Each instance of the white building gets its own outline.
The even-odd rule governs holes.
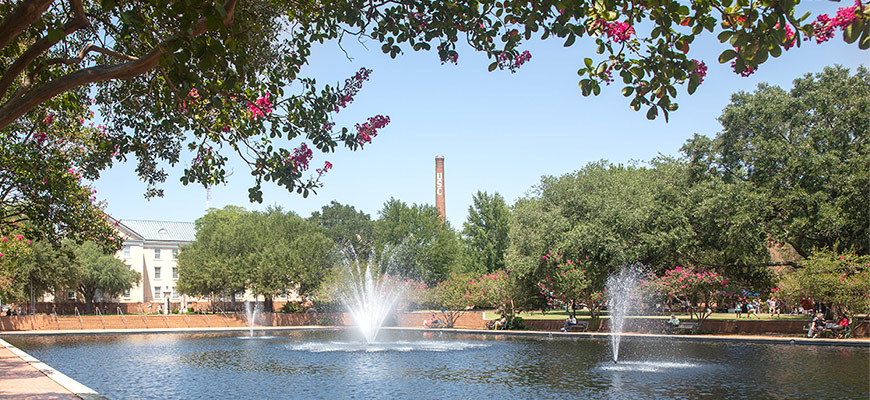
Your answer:
[[[131,269],[141,274],[140,282],[121,296],[120,301],[127,303],[158,303],[165,304],[168,296],[171,303],[181,303],[181,307],[186,307],[187,299],[179,295],[176,289],[176,282],[178,278],[177,255],[181,247],[195,240],[195,224],[188,222],[153,221],[145,220],[125,220],[118,220],[117,229],[124,240],[122,249],[116,253],[116,258],[120,259]]]

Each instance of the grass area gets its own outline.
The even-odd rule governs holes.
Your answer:
[[[551,310],[543,312],[522,312],[517,315],[524,319],[555,320],[564,320],[571,314],[562,310]],[[752,320],[765,320],[769,321],[784,320],[805,320],[809,321],[813,318],[808,315],[797,315],[785,314],[770,318],[768,313],[761,313],[758,318],[751,317]],[[714,313],[707,319],[712,320],[736,320],[734,313]],[[669,315],[648,315],[630,316],[627,318],[645,318],[668,319]],[[494,311],[485,311],[485,318],[490,320],[495,319],[501,316]],[[577,314],[578,319],[588,319],[591,314],[587,311],[578,311]],[[674,313],[680,319],[689,319],[689,313]],[[600,317],[604,318],[609,318],[609,313],[605,310]],[[742,320],[747,320],[747,315],[743,314]]]

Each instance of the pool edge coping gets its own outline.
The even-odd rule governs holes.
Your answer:
[[[1,338],[0,339],[0,345],[7,349],[48,378],[52,380],[79,398],[86,400],[109,400],[109,399],[85,385],[55,369],[13,345]]]
[[[870,347],[870,339],[827,339],[777,336],[770,337],[758,336],[722,335],[675,335],[632,333],[622,333],[624,337],[647,340],[671,339],[669,340],[747,343],[812,345],[829,346],[860,347]],[[213,328],[183,328],[149,329],[72,330],[52,331],[0,331],[0,341],[4,335],[15,336],[42,336],[87,335],[142,334],[189,333],[212,333],[249,331],[248,327],[217,327]],[[384,330],[402,331],[445,332],[453,334],[477,334],[557,338],[586,338],[601,339],[608,338],[613,334],[609,332],[560,332],[538,331],[459,329],[435,329],[407,327],[383,327]],[[349,326],[262,326],[255,329],[259,331],[325,330],[341,330],[353,328]]]

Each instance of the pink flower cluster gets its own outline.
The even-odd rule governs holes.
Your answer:
[[[612,40],[618,43],[623,43],[631,39],[631,36],[635,34],[633,27],[627,23],[617,21],[613,22],[609,22],[603,19],[597,19],[592,26],[592,30],[601,27],[606,35]]]
[[[344,88],[339,93],[340,97],[334,111],[338,112],[341,108],[345,108],[353,101],[355,96],[362,87],[363,83],[368,80],[372,70],[364,68],[361,68],[353,77],[346,79]]]
[[[372,142],[372,138],[377,136],[377,130],[383,128],[390,123],[390,118],[387,116],[378,115],[369,118],[368,121],[362,124],[356,124],[355,127],[357,130],[357,141],[361,147]]]
[[[706,64],[702,61],[696,60],[692,60],[696,62],[697,66],[693,71],[692,74],[697,74],[699,77],[699,84],[703,83],[704,79],[707,74],[707,68]]]
[[[497,58],[499,68],[502,69],[508,68],[513,74],[524,64],[530,60],[532,56],[529,51],[524,51],[512,57],[509,53],[505,52],[500,53]]]
[[[270,97],[270,93],[266,93],[263,97],[258,98],[254,103],[249,103],[247,105],[250,116],[251,119],[255,119],[269,115],[272,113],[272,104],[269,99]]]
[[[794,46],[797,40],[797,39],[794,32],[791,28],[790,25],[786,24],[785,26],[786,38],[785,42],[783,44],[784,50],[788,50]]]
[[[299,147],[293,150],[293,155],[289,158],[294,164],[298,171],[304,171],[308,169],[309,163],[313,156],[313,153],[311,149],[309,149],[306,143],[302,143]]]
[[[817,44],[823,43],[831,39],[834,35],[834,31],[838,28],[842,30],[858,18],[855,11],[863,7],[860,0],[856,0],[855,6],[849,7],[840,7],[835,17],[832,18],[826,14],[818,15],[817,20],[812,23]]]
[[[318,172],[318,177],[322,176],[324,174],[330,170],[333,166],[329,161],[325,161],[324,167],[316,169],[317,174]]]

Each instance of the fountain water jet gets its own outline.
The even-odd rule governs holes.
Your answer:
[[[640,279],[644,274],[645,267],[639,263],[634,265],[624,266],[619,272],[608,277],[606,284],[608,302],[610,314],[610,321],[611,339],[613,362],[617,364],[619,353],[619,347],[626,317],[635,304],[632,298],[632,295]]]
[[[260,305],[258,301],[252,302],[246,299],[245,306],[246,318],[249,324],[250,336],[253,337],[254,335],[254,327],[256,323],[257,318],[261,310]]]
[[[346,251],[344,259],[344,270],[346,274],[343,287],[340,296],[361,333],[362,333],[367,344],[373,343],[384,321],[404,292],[405,286],[401,280],[387,274],[380,274],[381,267],[375,260],[375,254],[370,255],[368,264],[358,260],[352,251]],[[386,260],[385,265],[389,266],[394,262],[386,248],[383,256]]]

